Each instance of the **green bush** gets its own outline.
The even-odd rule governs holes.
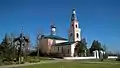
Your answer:
[[[105,60],[103,59],[103,58],[99,60],[101,61]]]
[[[24,64],[26,62],[21,62],[21,64]]]
[[[103,56],[104,59],[107,59],[108,57],[107,53],[106,55],[105,53]]]
[[[117,57],[116,61],[120,61],[120,55],[118,55],[118,59]]]
[[[7,65],[16,64],[16,62],[13,62],[15,61],[9,58],[0,58],[0,65]]]
[[[1,58],[0,61],[0,65],[2,65],[3,64]]]
[[[12,62],[10,62],[6,61],[2,64],[6,65],[10,65],[14,63]]]
[[[40,62],[40,59],[32,59],[28,62],[32,63],[36,62]]]

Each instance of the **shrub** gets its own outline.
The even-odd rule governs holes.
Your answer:
[[[106,55],[105,53],[103,56],[104,59],[107,59],[108,57],[107,53]]]
[[[118,55],[118,59],[117,57],[116,61],[120,61],[120,55]]]
[[[8,61],[4,61],[4,65],[10,65],[14,63]]]
[[[1,58],[0,59],[0,65],[2,65],[3,64]]]
[[[103,58],[99,60],[101,61],[105,60],[103,59]]]
[[[32,59],[28,62],[32,63],[36,62],[40,62],[40,59]]]
[[[21,62],[21,64],[24,64],[26,62]]]

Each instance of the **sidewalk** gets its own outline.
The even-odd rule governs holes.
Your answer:
[[[23,66],[32,65],[45,63],[54,63],[59,62],[64,60],[49,60],[47,61],[43,61],[35,63],[28,63],[22,64],[10,65],[0,66],[0,68],[7,68],[16,67]]]

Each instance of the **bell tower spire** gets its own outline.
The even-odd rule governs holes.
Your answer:
[[[71,21],[77,21],[77,18],[75,8],[73,8],[72,13]]]
[[[81,40],[81,29],[79,28],[79,24],[77,20],[75,8],[74,10],[73,8],[72,13],[72,14],[70,26],[68,35],[69,41],[70,42],[82,41]]]

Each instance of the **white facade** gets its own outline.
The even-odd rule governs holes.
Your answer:
[[[73,57],[74,55],[74,53],[75,43],[74,43],[70,45],[66,45],[56,46],[52,46],[51,49],[51,53],[56,53],[63,54],[65,56],[69,56]]]
[[[71,56],[73,57],[74,56],[76,43],[72,43],[74,44],[71,44]]]

